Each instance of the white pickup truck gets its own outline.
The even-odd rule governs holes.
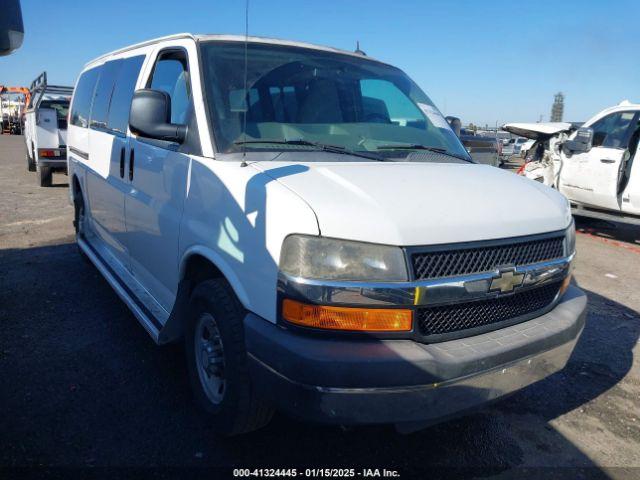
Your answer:
[[[78,244],[158,345],[183,339],[193,394],[219,433],[236,434],[263,426],[276,408],[295,417],[337,424],[396,424],[401,431],[414,430],[498,399],[564,368],[585,323],[586,295],[570,283],[576,236],[567,199],[553,189],[490,166],[475,164],[429,97],[401,70],[361,54],[296,42],[250,37],[182,34],[134,45],[90,61],[80,75],[72,101],[68,136],[70,189]]]
[[[576,215],[640,225],[640,161],[635,160],[639,153],[640,125],[640,104],[634,104],[624,101],[618,105],[601,111],[577,129],[570,123],[526,124],[513,123],[504,125],[503,129],[515,134],[536,139],[539,144],[531,149],[539,150],[521,171],[527,177],[556,188],[568,198]]]
[[[52,85],[47,84],[46,72],[42,72],[30,86],[31,100],[25,112],[24,136],[28,171],[38,171],[38,184],[43,187],[48,187],[52,185],[52,175],[54,171],[61,171],[66,172],[67,162],[66,141],[68,108],[73,91],[72,87]]]

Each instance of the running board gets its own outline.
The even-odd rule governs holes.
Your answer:
[[[129,293],[129,289],[118,279],[107,264],[103,260],[97,251],[84,239],[78,238],[77,243],[82,250],[107,281],[117,294],[127,305],[134,315],[156,343],[159,343],[159,328],[155,325],[161,325],[158,321],[149,314],[145,312],[146,308],[142,305]]]
[[[594,209],[580,205],[572,204],[572,214],[574,215],[592,218],[602,220],[614,221],[616,222],[640,226],[640,216],[636,216],[631,214],[626,214],[622,212],[616,213],[611,213],[596,209]]]

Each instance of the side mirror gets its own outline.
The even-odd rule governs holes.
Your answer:
[[[8,55],[21,46],[23,42],[24,34],[24,29],[21,8],[19,0],[5,0],[1,2],[0,27],[0,56]]]
[[[588,152],[592,147],[594,132],[592,128],[582,127],[578,129],[574,138],[563,143],[562,147],[565,154],[581,153]]]
[[[129,118],[129,126],[132,132],[140,136],[155,139],[179,143],[183,143],[186,137],[187,129],[187,125],[171,124],[171,100],[169,95],[163,91],[148,89],[135,90],[132,101]]]
[[[458,117],[448,116],[447,115],[446,119],[449,124],[451,128],[458,137],[460,137],[461,133],[461,121]]]

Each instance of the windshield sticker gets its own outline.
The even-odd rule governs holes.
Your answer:
[[[419,107],[433,125],[439,128],[450,129],[449,124],[439,111],[434,107],[430,105],[422,103],[417,103]]]

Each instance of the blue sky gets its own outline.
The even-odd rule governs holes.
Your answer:
[[[352,50],[357,39],[368,54],[402,68],[420,85],[445,114],[460,116],[464,122],[493,125],[497,122],[548,120],[554,92],[561,91],[566,95],[565,121],[585,120],[598,111],[626,99],[640,103],[640,38],[634,24],[640,14],[640,3],[636,0],[528,2],[494,0],[490,2],[467,1],[335,0],[250,0],[250,34],[306,41]],[[244,34],[244,1],[222,1],[158,0],[146,2],[115,0],[104,1],[22,0],[26,37],[22,49],[8,57],[0,57],[0,85],[28,85],[41,70],[47,70],[50,83],[72,84],[84,63],[101,54],[143,40],[176,32]]]

